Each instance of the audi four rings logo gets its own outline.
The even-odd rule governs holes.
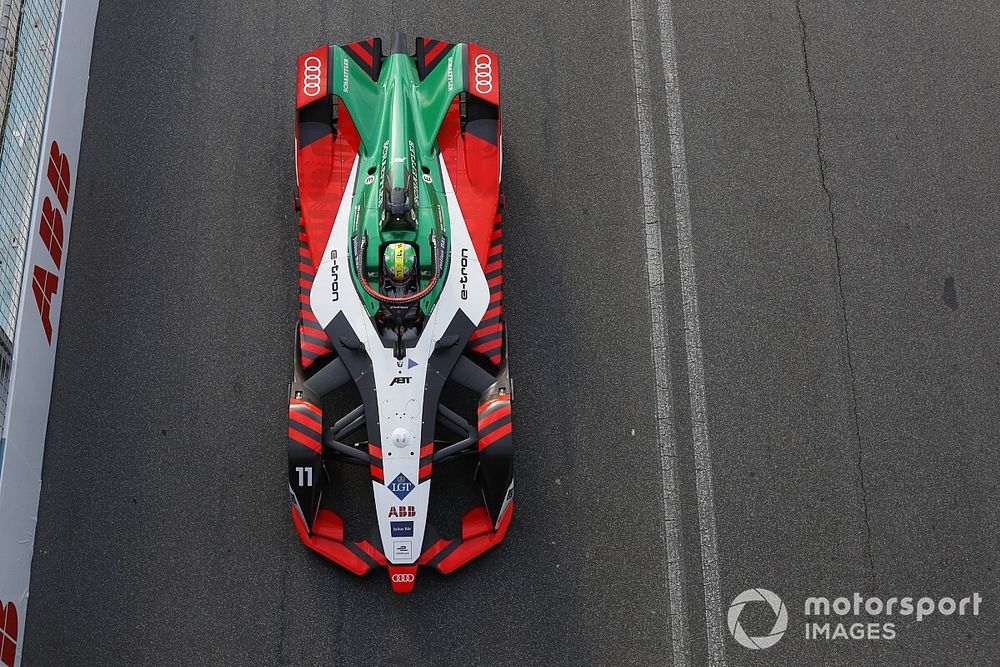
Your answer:
[[[303,86],[303,93],[307,96],[311,97],[319,94],[321,87],[321,74],[322,64],[319,58],[315,56],[309,56],[304,63]]]
[[[481,94],[487,94],[492,92],[494,87],[493,80],[493,62],[491,56],[485,53],[481,53],[474,59],[475,87],[477,92]]]
[[[397,583],[407,583],[415,581],[415,574],[392,574],[392,582]]]

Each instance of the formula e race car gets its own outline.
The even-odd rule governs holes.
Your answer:
[[[448,574],[502,541],[513,513],[512,387],[507,368],[507,345],[503,311],[501,151],[497,55],[475,45],[417,38],[413,55],[400,32],[385,56],[378,38],[337,46],[324,45],[298,58],[296,143],[300,316],[296,337],[294,377],[290,387],[288,465],[293,522],[304,544],[359,576],[385,565],[395,592],[410,592],[420,566]],[[474,506],[450,515],[449,491],[438,491],[449,469],[466,469],[462,481],[474,488]],[[367,525],[346,514],[345,507],[369,516]],[[362,476],[359,493],[350,493],[351,474]]]

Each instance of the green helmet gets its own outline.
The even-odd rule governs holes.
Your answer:
[[[412,244],[402,242],[396,242],[387,244],[383,254],[383,269],[385,278],[396,284],[403,284],[410,280],[414,273],[416,265],[416,252]]]

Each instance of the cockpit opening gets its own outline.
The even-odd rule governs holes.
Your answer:
[[[400,359],[405,356],[405,344],[408,333],[414,339],[419,333],[423,319],[418,300],[408,301],[407,298],[416,295],[419,289],[418,250],[414,244],[403,242],[393,242],[385,245],[381,254],[380,279],[381,294],[391,299],[382,303],[375,320],[385,334],[393,340],[395,356]]]

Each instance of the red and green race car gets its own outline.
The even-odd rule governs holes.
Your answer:
[[[513,513],[512,385],[508,372],[503,293],[502,235],[503,231],[502,156],[497,54],[475,45],[417,38],[412,54],[404,34],[397,34],[387,55],[378,37],[341,46],[324,45],[298,58],[296,138],[297,206],[300,212],[299,283],[300,319],[296,332],[295,367],[289,395],[288,467],[293,521],[301,540],[309,547],[359,576],[384,565],[395,592],[411,592],[420,567],[448,574],[503,540]],[[461,510],[446,526],[429,521],[432,482],[441,470],[474,459],[474,482],[483,502]],[[358,535],[339,509],[343,493],[338,469],[360,465],[370,485],[376,522]]]

